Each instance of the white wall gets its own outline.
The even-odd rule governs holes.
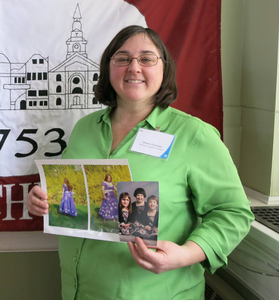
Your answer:
[[[278,61],[278,31],[279,19],[278,0],[222,0],[222,61],[224,108],[224,140],[231,152],[239,171],[243,184],[264,194],[271,196],[279,195],[279,141],[277,137],[279,133],[277,83]]]

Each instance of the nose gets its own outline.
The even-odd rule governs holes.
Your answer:
[[[128,67],[128,71],[133,73],[134,72],[136,73],[141,71],[141,67],[137,60],[137,58],[132,58],[130,65]]]

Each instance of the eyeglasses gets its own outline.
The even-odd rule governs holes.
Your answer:
[[[125,54],[117,53],[119,54],[115,54],[111,59],[114,65],[121,67],[130,65],[133,59],[136,59],[140,65],[148,67],[156,65],[158,63],[158,59],[162,59],[162,58],[157,56],[154,54],[143,54],[137,57],[132,57],[126,54]]]

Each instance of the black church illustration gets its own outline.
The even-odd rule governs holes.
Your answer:
[[[44,110],[87,109],[99,109],[103,107],[95,99],[94,94],[94,90],[99,78],[99,65],[88,58],[86,51],[86,46],[87,42],[83,37],[80,9],[78,3],[73,16],[72,30],[70,38],[66,41],[67,49],[66,59],[55,67],[49,70],[49,58],[42,57],[40,54],[34,54],[26,63],[11,63],[4,53],[0,53],[0,110]]]

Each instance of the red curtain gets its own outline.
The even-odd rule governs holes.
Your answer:
[[[220,42],[220,30],[221,0],[177,0],[173,1],[151,0],[127,0],[127,2],[137,7],[141,13],[145,16],[148,26],[157,32],[165,43],[176,62],[177,66],[177,78],[179,95],[177,101],[172,106],[200,118],[216,127],[222,135],[223,131],[223,115],[221,65]]]

